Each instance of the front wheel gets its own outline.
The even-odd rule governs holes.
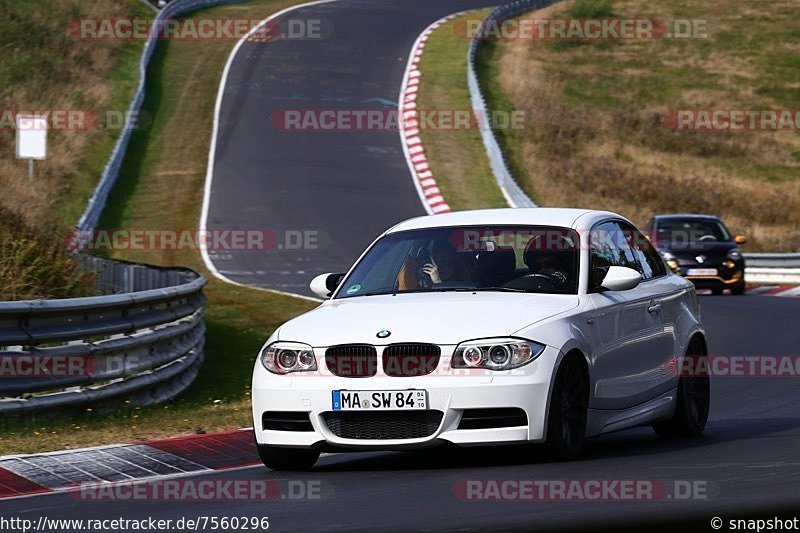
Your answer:
[[[320,450],[316,448],[309,449],[303,448],[284,448],[260,445],[256,445],[261,460],[265,466],[273,470],[305,471],[309,470],[313,467],[320,455]]]
[[[731,293],[734,295],[743,295],[745,292],[745,285],[743,281],[741,284],[734,285],[731,289]]]
[[[548,417],[546,445],[557,460],[570,460],[578,456],[585,441],[589,392],[588,375],[580,360],[574,357],[570,357],[565,360],[558,369],[553,388]]]
[[[692,364],[687,366],[691,369],[691,375],[681,375],[679,379],[675,411],[672,418],[654,425],[653,428],[660,437],[677,437],[698,435],[702,433],[706,424],[710,407],[710,380],[707,373],[708,365],[708,357],[704,354],[687,354],[686,357],[693,359]]]

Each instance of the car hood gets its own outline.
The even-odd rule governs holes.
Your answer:
[[[578,295],[570,295],[476,292],[446,292],[442,293],[419,293],[355,297],[327,301],[319,307],[284,324],[278,332],[278,339],[308,343],[315,347],[323,347],[340,344],[363,343],[382,345],[400,342],[427,342],[445,345],[454,344],[471,339],[511,335],[522,328],[578,306]],[[392,333],[386,339],[379,339],[376,334],[384,329]]]

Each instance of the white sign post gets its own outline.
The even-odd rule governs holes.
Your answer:
[[[33,180],[34,160],[42,160],[46,159],[47,151],[47,139],[48,125],[46,117],[21,113],[16,115],[16,158],[29,159],[29,180]]]

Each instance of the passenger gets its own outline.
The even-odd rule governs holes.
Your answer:
[[[465,254],[459,254],[451,245],[448,241],[435,241],[432,246],[430,261],[422,265],[421,272],[426,275],[420,278],[429,277],[431,282],[434,286],[444,282],[463,282],[468,286],[474,285],[474,277],[472,271]],[[420,285],[424,287],[425,281],[420,279]]]

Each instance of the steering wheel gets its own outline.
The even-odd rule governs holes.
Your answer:
[[[704,235],[698,239],[700,240],[698,241],[714,241],[717,239],[712,235]]]
[[[545,290],[547,291],[556,289],[558,286],[554,278],[546,274],[534,273],[530,273],[510,281],[504,284],[503,287],[516,289],[533,290]]]

